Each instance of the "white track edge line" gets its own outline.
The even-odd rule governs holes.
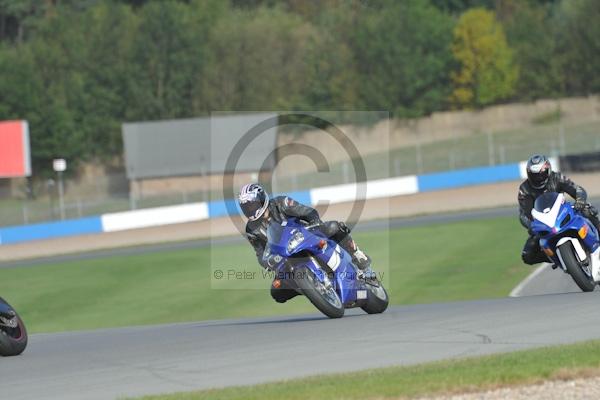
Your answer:
[[[520,293],[527,284],[528,284],[540,274],[549,264],[548,263],[544,263],[540,266],[522,281],[510,292],[509,297],[520,297]]]

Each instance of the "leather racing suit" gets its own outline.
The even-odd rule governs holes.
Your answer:
[[[306,222],[311,225],[316,224],[320,224],[317,228],[326,236],[334,240],[343,248],[352,255],[357,249],[356,245],[350,235],[350,230],[344,222],[332,221],[322,222],[317,211],[313,208],[302,204],[287,196],[278,196],[271,199],[268,206],[268,217],[264,216],[254,221],[248,221],[246,228],[246,237],[254,249],[259,263],[266,269],[270,269],[269,260],[263,257],[267,241],[267,227],[271,219],[279,223],[291,217],[295,217]],[[271,295],[276,301],[282,303],[299,294],[295,290],[285,287],[275,287],[271,285]]]

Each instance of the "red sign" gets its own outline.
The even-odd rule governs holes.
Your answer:
[[[31,176],[31,164],[29,140],[29,131],[27,121],[2,121],[0,124],[0,178],[7,178]]]

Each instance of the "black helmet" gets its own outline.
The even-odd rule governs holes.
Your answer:
[[[242,211],[249,220],[253,221],[261,217],[267,209],[269,202],[269,198],[262,186],[256,183],[251,183],[243,186],[238,197],[239,204]]]
[[[534,155],[528,160],[526,168],[528,180],[532,187],[536,189],[542,189],[546,186],[551,170],[551,166],[550,162],[546,156],[542,155]]]

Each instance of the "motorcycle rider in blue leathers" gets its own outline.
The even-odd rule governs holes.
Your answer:
[[[259,264],[267,269],[273,268],[276,263],[271,257],[263,257],[267,241],[267,226],[273,220],[280,223],[293,216],[311,225],[316,225],[316,229],[335,241],[352,256],[354,262],[359,269],[360,276],[365,279],[374,279],[374,274],[370,267],[371,262],[369,257],[358,247],[350,235],[350,230],[344,222],[332,221],[323,222],[314,208],[304,205],[287,196],[278,196],[270,199],[263,187],[257,183],[243,185],[238,197],[239,206],[244,214],[248,219],[245,235],[255,251]],[[283,303],[299,294],[294,290],[284,287],[275,287],[272,283],[271,290],[271,295],[278,302]]]

